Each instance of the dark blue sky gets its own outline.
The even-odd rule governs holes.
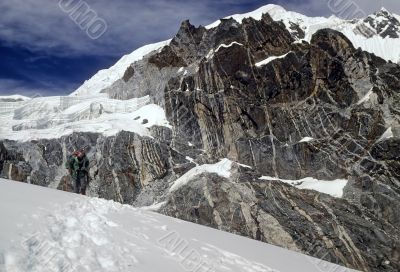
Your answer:
[[[267,1],[255,0],[251,1],[239,0],[188,0],[184,1],[172,0],[149,0],[145,1],[127,0],[85,0],[20,0],[0,1],[0,9],[3,13],[0,17],[0,95],[20,93],[30,96],[38,94],[47,95],[67,94],[71,92],[100,69],[108,68],[124,55],[143,45],[171,38],[177,31],[182,20],[189,19],[195,25],[206,25],[218,19],[232,14],[248,12],[268,3],[280,4],[289,10],[297,11],[307,15],[319,15],[324,16],[332,14],[327,3],[332,0],[277,0]],[[80,1],[87,4],[107,26],[107,31],[99,38],[94,40],[89,37],[84,29],[79,28],[66,12],[59,7],[60,2],[66,4],[71,3],[71,7],[75,5]],[[398,13],[398,0],[382,0],[380,1],[366,1],[374,4],[359,2],[368,14],[383,5]]]

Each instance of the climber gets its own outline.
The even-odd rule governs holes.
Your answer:
[[[89,161],[86,155],[85,149],[83,149],[74,152],[68,159],[66,163],[66,168],[68,169],[69,173],[72,177],[74,182],[73,185],[74,189],[74,193],[85,195],[86,193],[86,188],[89,183]]]

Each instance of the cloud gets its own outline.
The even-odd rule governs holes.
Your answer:
[[[74,5],[82,0],[13,0],[13,1],[0,1],[0,9],[3,13],[0,17],[0,40],[7,42],[11,46],[15,44],[22,45],[33,51],[41,51],[51,55],[73,56],[80,55],[119,56],[129,52],[142,45],[170,38],[176,33],[182,20],[189,19],[195,24],[208,24],[219,18],[235,13],[249,11],[265,4],[276,3],[283,5],[286,9],[298,11],[310,15],[329,15],[333,12],[329,8],[330,4],[353,1],[359,5],[368,14],[384,5],[400,14],[400,2],[396,0],[371,1],[357,0],[284,0],[267,1],[223,0],[218,1],[210,0],[201,1],[189,0],[155,0],[139,1],[121,0],[117,1],[101,0],[85,0],[90,8],[96,12],[99,18],[104,19],[107,25],[107,30],[103,36],[96,40],[90,39],[87,35],[59,6],[59,1],[66,3],[70,1]]]
[[[86,2],[107,25],[107,30],[103,36],[96,40],[91,39],[59,6],[59,1],[72,1],[76,2],[84,0],[14,0],[12,1],[0,1],[0,53],[3,54],[0,64],[0,94],[23,93],[31,95],[37,92],[45,94],[65,93],[71,91],[78,85],[102,68],[106,68],[122,56],[145,44],[168,39],[174,36],[183,20],[188,19],[195,25],[207,25],[218,19],[232,14],[248,12],[268,3],[280,4],[288,10],[292,10],[311,16],[329,16],[333,13],[338,16],[342,16],[329,7],[346,3],[355,3],[367,14],[373,13],[382,6],[400,15],[400,1],[396,0],[369,1],[361,0],[205,0],[201,1],[195,0],[117,0],[113,1],[105,0],[86,0]]]
[[[201,1],[156,0],[138,1],[121,0],[117,1],[101,0],[85,0],[92,10],[96,12],[99,18],[104,19],[107,25],[107,30],[101,38],[93,40],[88,37],[85,30],[81,30],[69,16],[59,6],[59,1],[66,3],[70,1],[74,5],[81,0],[13,0],[13,1],[0,1],[0,9],[3,13],[0,17],[0,40],[7,42],[10,46],[14,44],[22,45],[33,51],[43,51],[50,55],[84,55],[115,56],[130,52],[135,48],[148,43],[168,39],[176,33],[182,20],[189,19],[197,24],[206,24],[235,11],[240,11],[240,6],[247,5],[254,8],[260,5],[260,1],[237,1],[229,0],[215,1],[211,0]]]

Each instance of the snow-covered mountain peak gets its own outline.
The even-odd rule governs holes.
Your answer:
[[[373,30],[374,34],[381,36],[383,38],[389,38],[396,39],[400,37],[400,24],[399,17],[394,14],[383,8],[381,10],[369,16],[362,21]]]
[[[261,20],[263,14],[268,13],[274,20],[283,22],[290,33],[298,40],[310,41],[313,34],[319,30],[325,28],[330,28],[342,32],[351,40],[355,47],[360,47],[364,50],[373,53],[382,58],[396,62],[400,62],[400,54],[394,49],[400,47],[400,16],[395,14],[390,13],[387,9],[383,8],[379,11],[363,19],[345,20],[333,15],[328,18],[324,17],[309,17],[299,13],[287,10],[281,6],[273,4],[268,4],[248,13],[231,15],[224,18],[225,19],[231,18],[240,23],[246,18],[252,18],[256,20]],[[113,66],[108,69],[100,71],[70,95],[73,96],[81,96],[94,95],[109,87],[118,80],[122,78],[127,68],[133,63],[143,58],[144,56],[169,44],[170,40],[145,46],[125,56]],[[206,29],[217,28],[220,24],[222,20],[218,20],[213,23],[206,26]],[[388,50],[388,48],[393,48],[393,50]],[[392,38],[387,41],[386,38]]]
[[[376,13],[390,14],[392,13],[385,8],[386,7],[381,7],[381,9]]]
[[[327,18],[321,17],[317,17],[311,18],[296,12],[291,11],[287,11],[286,9],[281,6],[273,4],[270,4],[263,6],[254,11],[242,14],[237,14],[228,16],[223,19],[232,18],[240,23],[246,18],[252,18],[256,20],[261,20],[263,14],[268,13],[274,20],[278,21],[282,21],[288,27],[289,31],[293,23],[297,24],[302,23],[306,23],[313,24],[322,22],[327,20]],[[219,20],[205,27],[208,29],[214,28],[219,25],[221,21]]]
[[[101,93],[101,91],[110,86],[117,80],[122,78],[125,72],[129,65],[143,58],[144,56],[169,44],[170,40],[169,40],[147,45],[137,49],[131,53],[124,56],[113,66],[108,69],[101,70],[95,74],[92,78],[88,80],[81,86],[75,91],[70,96],[86,96]]]
[[[225,17],[224,19],[227,19],[232,18],[238,22],[241,23],[243,19],[248,18],[252,18],[257,20],[261,20],[263,14],[267,13],[272,14],[284,16],[286,15],[288,11],[281,6],[273,4],[270,4],[263,6],[254,11],[242,14],[236,14]],[[221,20],[218,20],[213,23],[205,27],[209,29],[217,27],[221,22]]]
[[[232,18],[241,23],[243,19],[251,17],[256,20],[261,20],[263,14],[267,13],[276,21],[280,21],[284,23],[288,31],[298,40],[304,40],[309,42],[314,34],[320,29],[329,28],[339,31],[348,37],[356,48],[359,47],[364,50],[372,53],[388,61],[390,60],[396,63],[400,61],[400,53],[395,48],[400,48],[400,16],[392,13],[384,8],[377,12],[361,19],[346,20],[333,15],[328,18],[324,17],[309,17],[299,13],[287,10],[280,6],[271,4],[262,7],[252,12],[241,14],[236,14],[225,18]],[[208,29],[216,27],[220,24],[220,20],[207,26]]]

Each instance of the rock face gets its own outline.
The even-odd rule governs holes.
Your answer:
[[[68,154],[83,146],[87,146],[90,160],[90,195],[117,201],[123,203],[136,204],[140,206],[146,206],[162,200],[163,187],[168,187],[168,180],[173,177],[172,166],[179,167],[180,158],[168,148],[168,131],[166,138],[159,141],[147,137],[143,138],[133,133],[127,132],[122,132],[113,137],[106,137],[93,133],[76,133],[60,139],[34,141],[22,144],[14,141],[3,141],[0,146],[2,151],[2,177],[23,181],[38,185],[66,190],[71,189],[71,181],[64,166]],[[142,190],[150,184],[156,188],[152,193],[146,192],[147,197],[140,195]]]
[[[380,219],[367,209],[351,203],[342,199],[336,199],[324,194],[316,194],[310,191],[299,191],[288,185],[276,181],[262,182],[250,173],[239,173],[235,177],[236,182],[225,179],[215,174],[201,175],[192,181],[191,186],[183,187],[168,198],[168,203],[160,210],[165,214],[226,231],[247,236],[255,239],[309,254],[328,261],[354,267],[364,271],[373,270],[383,270],[396,271],[398,267],[399,234],[396,226]]]
[[[216,28],[196,27],[185,21],[171,43],[158,52],[154,52],[129,67],[122,79],[104,91],[114,98],[124,99],[148,95],[165,109],[172,128],[151,127],[152,137],[140,137],[134,133],[122,132],[112,138],[96,134],[78,133],[59,139],[20,143],[6,140],[0,143],[0,168],[3,177],[61,189],[68,180],[63,164],[69,152],[83,145],[90,147],[92,185],[90,191],[92,195],[140,206],[165,201],[162,213],[249,237],[302,252],[356,269],[367,271],[398,271],[400,267],[400,115],[400,66],[389,63],[369,53],[356,49],[342,33],[327,29],[318,31],[309,43],[297,43],[282,23],[273,21],[267,13],[260,21],[248,18],[240,24],[232,19],[223,20]],[[349,180],[342,198],[336,198],[314,191],[300,190],[277,181],[259,179],[262,175],[296,180],[306,177],[328,180],[343,178]],[[215,163],[223,157],[247,166],[236,164],[229,178],[207,173],[194,176],[185,185],[174,191],[169,190],[173,182],[198,164]]]
[[[366,23],[378,34],[383,38],[399,38],[400,24],[399,20],[388,11],[387,10],[383,8],[382,10],[378,12],[371,16],[369,16],[363,21]],[[380,20],[375,20],[378,18]]]

